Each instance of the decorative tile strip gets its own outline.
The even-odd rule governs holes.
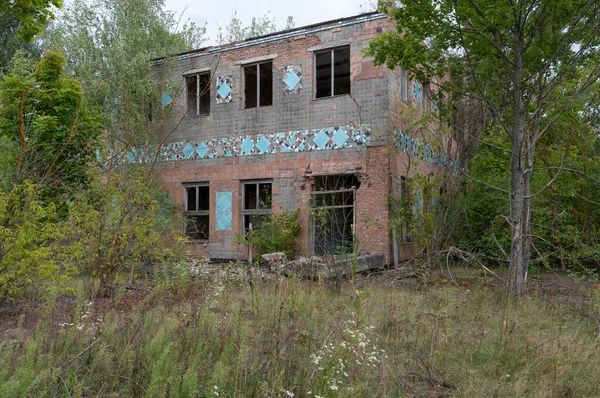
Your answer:
[[[459,171],[457,163],[446,155],[435,150],[432,145],[428,144],[401,131],[394,131],[394,145],[397,149],[410,155],[441,167],[453,168],[455,172]]]
[[[320,129],[304,130],[232,137],[216,138],[198,141],[188,141],[168,143],[163,146],[159,158],[162,161],[209,159],[233,156],[243,156],[267,154],[329,150],[366,146],[371,140],[371,134],[368,126],[347,125],[349,126],[328,127]],[[127,159],[132,162],[145,160],[147,156],[143,149],[133,148],[127,155]],[[148,153],[156,153],[156,151],[149,149]]]

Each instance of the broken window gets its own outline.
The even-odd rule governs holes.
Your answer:
[[[329,175],[315,177],[311,198],[313,221],[313,237],[314,243],[313,248],[316,255],[340,255],[354,253],[354,236],[353,232],[355,199],[356,191],[359,187],[360,183],[355,175],[349,174]]]
[[[243,206],[242,205],[243,228],[244,232],[248,230],[251,222],[254,229],[259,223],[269,220],[271,214],[272,200],[272,183],[269,181],[252,181],[252,182],[243,182],[242,198]]]
[[[184,213],[185,219],[185,234],[193,240],[209,240],[209,192],[210,192],[208,184],[202,184],[200,185],[185,186],[185,209]]]
[[[345,94],[351,93],[350,72],[350,46],[345,46],[339,48],[331,49],[315,53],[316,74],[316,98]]]
[[[249,108],[272,105],[273,80],[272,67],[272,61],[262,63],[244,66],[244,84],[245,108]]]
[[[210,113],[210,74],[209,72],[203,73],[191,75],[185,77],[186,85],[188,115],[192,116],[196,116]]]

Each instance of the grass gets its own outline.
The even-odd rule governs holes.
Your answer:
[[[184,280],[155,287],[126,312],[120,309],[128,294],[115,296],[106,312],[79,296],[73,322],[59,326],[52,323],[51,308],[30,337],[0,343],[0,396],[82,396],[317,397],[438,397],[600,397],[600,355],[598,325],[588,317],[576,316],[571,304],[541,297],[527,297],[509,304],[501,289],[469,283],[460,287],[430,281],[429,286],[399,287],[389,278],[366,278],[344,284],[340,294],[332,292],[325,283],[282,278],[263,283],[256,281],[252,290],[248,283],[232,281],[226,273],[216,280]]]

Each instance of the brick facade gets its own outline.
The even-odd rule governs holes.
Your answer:
[[[297,249],[298,254],[312,254],[314,234],[310,208],[310,194],[315,176],[338,174],[354,174],[361,183],[355,194],[354,231],[362,253],[383,253],[389,264],[392,258],[392,241],[389,226],[389,197],[397,191],[398,176],[407,173],[408,155],[397,150],[391,141],[392,132],[404,123],[397,110],[399,84],[398,71],[391,71],[364,58],[362,52],[375,35],[391,27],[384,15],[372,13],[275,34],[219,47],[212,47],[176,56],[174,72],[185,88],[185,76],[197,73],[210,73],[210,113],[194,117],[187,113],[186,91],[173,95],[173,124],[164,129],[169,131],[168,142],[177,143],[181,156],[168,158],[161,166],[165,184],[172,194],[173,203],[183,209],[186,183],[206,183],[209,187],[209,240],[188,245],[192,254],[222,259],[246,259],[247,251],[244,246],[233,243],[236,234],[242,233],[242,185],[245,181],[268,180],[272,185],[272,212],[300,209],[301,232]],[[349,45],[351,93],[315,99],[315,52]],[[272,62],[272,105],[244,108],[244,66],[257,62]],[[231,228],[217,230],[215,213],[217,192],[231,192]],[[301,75],[301,83],[291,91],[283,79],[292,69]],[[227,81],[231,91],[225,101],[215,100],[219,83]],[[347,132],[351,138],[342,145],[335,145],[337,128]],[[422,165],[409,172],[437,171],[436,166]],[[404,258],[411,256],[411,245],[398,249]],[[220,148],[220,140],[236,147],[239,152],[231,153],[230,146]],[[325,130],[327,146],[317,141]],[[251,151],[244,147],[246,140],[255,145]],[[210,156],[204,155],[207,144],[211,149]],[[282,142],[291,142],[290,147],[280,146]],[[352,130],[355,134],[357,145],[352,142]],[[265,139],[264,148],[259,145],[261,139]],[[367,135],[356,136],[357,131]],[[197,149],[203,151],[192,154]]]

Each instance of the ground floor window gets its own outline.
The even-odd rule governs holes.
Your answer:
[[[185,186],[185,209],[184,213],[185,219],[185,234],[192,240],[209,240],[209,194],[210,192],[208,184],[195,184]]]
[[[272,181],[250,181],[242,183],[242,216],[243,230],[247,231],[251,222],[254,229],[259,223],[269,220],[272,210]]]
[[[313,250],[316,255],[340,255],[352,253],[354,249],[354,241],[353,226],[355,222],[355,209],[356,192],[360,184],[356,176],[351,174],[329,175],[315,177],[311,193],[313,240]]]

